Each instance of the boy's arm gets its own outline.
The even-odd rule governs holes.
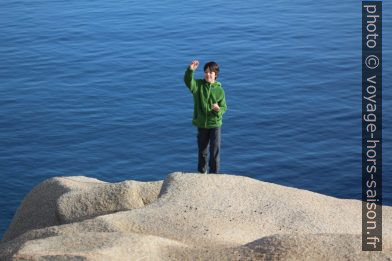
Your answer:
[[[197,88],[196,80],[194,78],[194,70],[191,70],[189,66],[188,66],[184,76],[184,81],[186,85],[190,90],[192,93],[196,92]]]
[[[219,111],[213,111],[217,114],[221,117],[222,117],[222,115],[226,112],[227,108],[225,97],[225,94],[222,88],[223,94],[223,98],[219,101],[218,102],[219,107],[220,107]]]

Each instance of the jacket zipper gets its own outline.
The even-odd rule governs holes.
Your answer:
[[[205,122],[205,128],[207,128],[207,123],[208,117],[207,119],[208,111],[208,106],[210,93],[211,87],[211,85],[209,85],[207,99],[206,103],[207,103],[206,117]]]

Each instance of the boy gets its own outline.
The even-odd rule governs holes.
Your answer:
[[[199,65],[199,61],[193,60],[187,69],[184,76],[184,82],[193,95],[194,106],[193,119],[192,123],[198,128],[197,138],[198,148],[198,171],[201,173],[207,173],[207,164],[208,144],[210,153],[209,162],[209,173],[219,173],[220,163],[220,149],[221,133],[222,117],[227,108],[226,104],[224,91],[220,83],[216,81],[219,73],[219,66],[214,62],[208,62],[204,67],[204,79],[194,79],[194,72]]]

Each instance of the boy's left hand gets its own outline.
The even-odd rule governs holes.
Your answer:
[[[221,109],[220,108],[218,104],[216,103],[212,105],[212,110],[213,110],[217,112]]]

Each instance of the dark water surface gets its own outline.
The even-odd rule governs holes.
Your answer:
[[[193,98],[182,82],[184,70],[191,60],[197,58],[203,64],[212,59],[221,65],[220,79],[225,90],[228,107],[222,126],[222,172],[245,176],[343,198],[361,198],[361,1],[215,1],[102,1],[3,0],[0,4],[0,111],[0,192],[0,235],[4,232],[23,197],[38,183],[52,176],[83,175],[113,182],[131,179],[144,181],[164,179],[167,174],[175,171],[196,172],[196,130],[191,124]],[[383,103],[383,199],[385,204],[392,205],[391,173],[392,169],[391,74],[391,4],[384,0],[383,43],[384,70]],[[200,69],[196,75],[202,77]]]

